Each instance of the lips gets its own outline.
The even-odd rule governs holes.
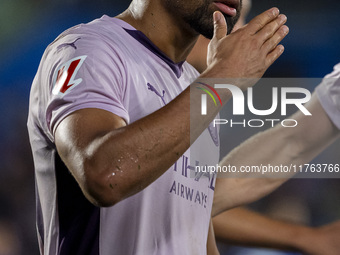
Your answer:
[[[221,12],[227,15],[232,17],[236,16],[237,12],[238,9],[240,4],[239,0],[225,0],[223,1],[215,1],[214,4]]]

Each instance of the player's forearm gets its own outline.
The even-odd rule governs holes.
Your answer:
[[[315,92],[310,101],[304,106],[313,114],[310,116],[306,116],[300,110],[289,118],[296,120],[298,126],[291,128],[287,128],[280,125],[259,134],[248,140],[223,160],[223,164],[231,164],[240,167],[241,165],[256,166],[262,164],[270,164],[274,166],[297,164],[295,165],[306,163],[310,161],[327,147],[331,143],[335,141],[339,134],[339,131],[330,120],[321,105]],[[280,175],[286,178],[291,177],[295,173],[289,173],[286,175]],[[277,177],[274,172],[274,175],[266,174],[262,177]]]
[[[87,179],[91,180],[95,180],[89,188],[90,191],[97,201],[101,201],[99,205],[105,205],[109,206],[140,191],[157,179],[168,169],[173,165],[176,161],[189,147],[206,128],[216,115],[221,107],[207,107],[211,110],[205,115],[200,115],[200,107],[197,107],[197,111],[192,110],[190,115],[190,99],[195,105],[195,102],[200,102],[200,94],[199,90],[195,88],[197,84],[192,85],[180,95],[166,106],[144,118],[122,128],[113,130],[94,140],[87,147],[82,160],[84,163],[82,172],[87,173]],[[221,94],[223,102],[227,102],[228,95],[225,92],[225,96]],[[195,89],[190,93],[190,87]]]
[[[293,224],[269,218],[243,208],[236,208],[221,214],[213,218],[213,222],[216,238],[221,241],[234,245],[250,246],[257,247],[263,247],[287,250],[303,251],[306,244],[304,240],[311,240],[310,237],[313,233],[313,229],[302,225]]]
[[[83,169],[81,172],[85,173],[86,179],[91,181],[87,182],[87,189],[83,189],[91,201],[102,206],[110,206],[142,190],[157,179],[178,160],[213,120],[223,106],[231,97],[230,91],[225,89],[216,89],[223,103],[216,106],[212,100],[207,101],[207,115],[201,115],[201,90],[196,88],[204,87],[201,82],[213,86],[216,79],[206,78],[217,73],[213,68],[213,74],[207,72],[171,102],[157,111],[127,126],[112,130],[99,136],[86,146],[81,160]],[[234,85],[242,88],[251,85],[252,80],[234,79]]]

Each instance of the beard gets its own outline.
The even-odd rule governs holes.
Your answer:
[[[206,2],[205,4],[197,8],[194,12],[189,15],[184,16],[184,21],[193,29],[198,33],[211,40],[214,34],[214,30],[213,13],[217,10],[212,10],[209,7],[211,3]],[[242,0],[240,2],[240,7],[238,11],[237,9],[237,13],[236,16],[232,17],[222,13],[224,16],[226,20],[227,24],[227,34],[230,34],[240,17],[240,11],[242,8]]]

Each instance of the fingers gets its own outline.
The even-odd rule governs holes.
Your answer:
[[[261,77],[268,67],[274,63],[282,54],[284,50],[283,45],[278,45],[281,41],[288,33],[288,27],[284,25],[287,19],[285,15],[280,15],[278,8],[273,8],[256,17],[247,25],[241,28],[237,31],[227,36],[227,25],[224,16],[218,10],[213,14],[214,24],[214,35],[209,45],[207,61],[209,70],[214,70],[211,75],[217,75],[223,77]]]
[[[279,13],[279,12],[278,8],[274,7],[274,8],[268,10],[259,15],[249,22],[248,27],[249,30],[252,36],[258,32],[263,28],[269,23],[278,17]]]
[[[269,23],[255,35],[262,39],[262,43],[263,42],[267,41],[269,38],[273,37],[277,30],[285,24],[287,20],[287,18],[285,15],[281,14],[275,19]]]
[[[267,55],[265,62],[266,67],[268,67],[270,66],[283,54],[284,50],[284,46],[282,45],[278,45],[276,48]]]
[[[271,37],[263,44],[262,49],[267,52],[270,52],[275,49],[278,44],[284,39],[289,32],[289,28],[285,25],[281,27],[275,32],[275,34]]]
[[[255,29],[251,32],[258,31],[252,36],[256,36],[259,43],[262,44],[261,50],[266,56],[265,61],[265,65],[268,67],[274,63],[282,54],[284,52],[284,48],[282,45],[278,45],[286,36],[289,32],[289,28],[283,24],[286,24],[287,18],[284,14],[279,15],[279,11],[277,8],[273,8],[265,12],[254,19],[255,21],[249,29]]]
[[[214,23],[214,38],[218,39],[219,40],[223,38],[227,35],[227,24],[225,19],[223,15],[219,11],[215,11],[213,15]]]

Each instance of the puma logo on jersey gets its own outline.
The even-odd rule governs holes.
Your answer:
[[[75,44],[77,41],[81,39],[82,38],[77,38],[74,42],[68,43],[64,43],[58,46],[57,49],[59,52],[62,48],[70,46],[75,49],[77,49],[77,46]]]
[[[159,97],[160,97],[165,107],[166,103],[164,98],[165,96],[165,92],[166,91],[162,90],[162,94],[159,92],[157,90],[154,86],[149,83],[147,83],[148,89],[149,90],[153,92]]]
[[[76,79],[76,76],[80,68],[85,60],[87,56],[81,56],[70,60],[64,64],[61,65],[55,72],[53,80],[53,88],[52,93],[55,95],[64,95],[67,93],[82,82],[81,78]]]

